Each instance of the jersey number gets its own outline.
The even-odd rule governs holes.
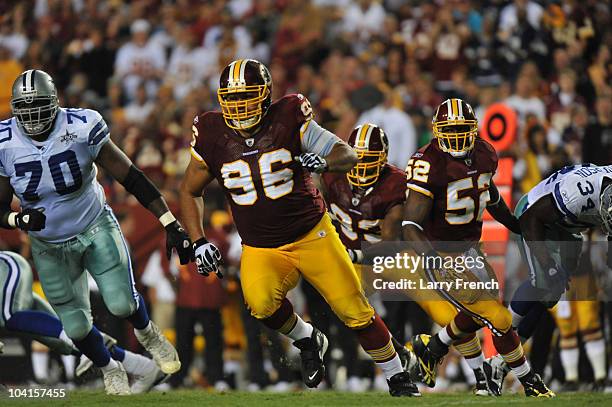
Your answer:
[[[61,153],[55,154],[49,158],[48,164],[57,193],[61,195],[69,194],[78,190],[82,184],[82,176],[77,158],[75,152],[70,149]],[[20,163],[15,164],[15,171],[17,176],[21,177],[27,174],[31,174],[29,181],[23,194],[24,199],[28,201],[38,201],[40,198],[37,191],[42,176],[43,168],[41,161],[32,161],[28,162]],[[62,164],[67,164],[73,179],[72,185],[67,185],[62,170]]]
[[[429,173],[430,169],[430,163],[426,161],[422,160],[418,160],[410,159],[408,163],[405,171],[407,175],[407,180],[413,180],[424,183],[427,183]]]
[[[270,199],[275,200],[289,194],[292,190],[294,185],[293,176],[293,170],[289,168],[285,168],[277,171],[272,171],[272,166],[276,163],[285,164],[292,161],[292,154],[285,148],[262,154],[258,161],[258,168],[263,186],[264,194]],[[231,196],[234,202],[239,205],[252,205],[257,201],[258,197],[255,187],[250,166],[246,161],[241,159],[222,165],[221,172],[225,188],[229,190],[240,189],[242,192],[230,192]]]
[[[449,183],[447,189],[447,211],[445,217],[447,222],[452,225],[460,225],[469,223],[474,219],[475,205],[475,201],[471,196],[459,197],[460,192],[469,190],[474,187],[473,178],[469,177]],[[479,195],[478,213],[475,219],[479,222],[482,221],[483,213],[487,203],[490,199],[489,187],[492,173],[484,173],[479,175],[477,182],[477,186],[478,190],[485,189]],[[464,214],[457,214],[453,212],[448,212],[451,211],[464,210]]]
[[[341,224],[341,230],[346,237],[353,241],[358,238],[358,232],[353,229],[353,220],[350,215],[335,204],[332,203],[330,207],[333,217]],[[379,226],[381,220],[369,220],[363,219],[358,222],[357,229],[363,232],[364,239],[368,242],[373,243],[379,242],[382,239],[373,233],[366,233],[366,232]]]

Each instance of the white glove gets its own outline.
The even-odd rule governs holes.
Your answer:
[[[299,156],[295,157],[295,160],[300,162],[304,168],[311,172],[317,173],[321,173],[325,172],[328,168],[326,160],[322,157],[321,157],[314,153],[304,153]]]
[[[223,275],[219,268],[219,266],[222,261],[221,254],[218,248],[213,244],[209,242],[204,238],[202,238],[193,243],[193,251],[198,273],[207,277],[213,271],[219,279],[223,278]]]

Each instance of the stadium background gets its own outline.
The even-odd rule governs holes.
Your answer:
[[[298,91],[310,99],[318,122],[345,139],[355,124],[367,120],[377,122],[388,132],[391,143],[390,161],[403,168],[414,150],[431,139],[430,122],[435,107],[447,97],[460,97],[472,104],[481,122],[489,106],[501,101],[517,114],[515,140],[498,155],[507,161],[502,171],[504,195],[512,204],[535,184],[565,164],[587,162],[603,165],[612,163],[612,99],[610,59],[610,1],[441,1],[303,0],[157,1],[25,0],[0,2],[0,120],[10,117],[10,88],[15,77],[26,68],[42,69],[51,74],[60,90],[61,106],[93,108],[101,112],[110,125],[113,140],[153,179],[171,205],[176,205],[178,183],[189,158],[188,148],[193,117],[199,112],[217,108],[216,91],[220,69],[236,58],[255,58],[269,65],[273,79],[273,98]],[[163,233],[157,222],[116,184],[102,173],[100,177],[109,201],[118,214],[132,251],[139,282],[147,293],[154,319],[173,337],[174,329],[191,329],[173,314],[202,319],[205,332],[223,332],[224,377],[217,377],[209,367],[216,361],[209,358],[202,375],[201,362],[187,384],[206,386],[223,380],[233,385],[232,373],[243,386],[295,380],[294,373],[288,366],[287,347],[274,333],[264,332],[245,315],[236,277],[231,276],[222,282],[198,277],[194,270],[162,261]],[[213,184],[206,192],[207,235],[221,246],[230,276],[239,264],[239,244],[220,189]],[[498,252],[497,267],[503,269],[508,290],[525,275],[511,243]],[[95,311],[102,328],[117,336],[129,348],[137,345],[124,328],[107,316],[100,302]],[[294,300],[306,314],[317,312],[326,319],[326,310],[308,287],[296,290]],[[27,238],[17,231],[1,231],[1,246],[28,255]],[[397,334],[405,338],[412,331],[429,327],[414,305],[406,303],[407,329]],[[539,370],[559,365],[554,351],[548,359],[532,361]],[[25,380],[32,375],[27,362],[17,370]],[[506,240],[491,223],[491,240]],[[247,353],[256,340],[265,345]],[[348,363],[332,352],[338,366]],[[196,351],[202,351],[203,339],[196,339]],[[552,331],[552,320],[543,328]]]

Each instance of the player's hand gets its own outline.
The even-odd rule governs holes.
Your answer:
[[[326,160],[318,155],[313,153],[304,153],[299,156],[295,157],[295,160],[301,163],[304,168],[311,172],[318,173],[322,173],[326,171],[328,167]]]
[[[179,222],[175,220],[175,221],[169,224],[165,227],[166,231],[166,254],[169,261],[172,254],[172,248],[176,249],[178,255],[180,260],[180,264],[187,264],[192,258],[191,241],[188,235]]]
[[[569,289],[570,280],[570,276],[567,270],[561,265],[551,261],[545,270],[545,274],[551,289],[555,290],[559,290],[562,292]]]
[[[208,276],[213,271],[219,279],[224,278],[219,266],[222,261],[219,249],[212,243],[208,242],[206,238],[202,238],[193,243],[193,253],[194,255],[198,273],[204,276]]]
[[[43,211],[38,209],[27,208],[19,212],[15,217],[15,223],[16,227],[24,231],[39,231],[45,228],[46,222],[46,216]]]
[[[350,249],[346,248],[352,263],[356,264],[360,264],[363,262],[364,256],[363,251],[358,249]]]

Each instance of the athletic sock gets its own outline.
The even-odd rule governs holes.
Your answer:
[[[149,326],[149,318],[145,304],[142,296],[138,294],[137,308],[135,312],[126,319],[130,321],[134,328],[138,330],[142,330]]]
[[[576,346],[575,348],[561,349],[560,353],[560,357],[563,368],[565,372],[565,381],[578,381],[578,368],[579,354],[579,350]]]
[[[312,325],[303,321],[297,314],[293,314],[295,315],[295,322],[293,328],[288,332],[285,335],[294,341],[298,341],[298,340],[311,337],[312,333],[314,329]]]
[[[142,355],[136,354],[116,346],[112,346],[111,353],[114,359],[122,363],[127,373],[138,376],[144,376],[157,367],[156,363],[152,360]]]
[[[602,380],[606,378],[606,348],[604,338],[597,339],[599,340],[590,341],[585,343],[585,350],[590,362],[593,369],[594,375],[595,380]]]
[[[82,339],[73,341],[76,347],[94,363],[94,365],[101,368],[108,365],[111,358],[110,354],[107,348],[105,347],[103,339],[100,333],[94,325],[88,334]]]

